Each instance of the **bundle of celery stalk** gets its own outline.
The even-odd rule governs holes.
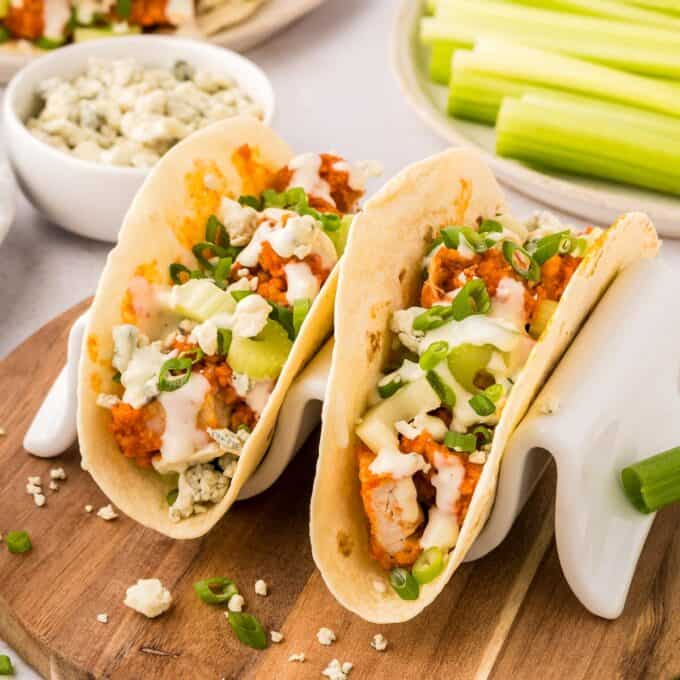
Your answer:
[[[426,6],[429,14],[421,19],[420,39],[430,50],[430,75],[433,81],[449,85],[449,113],[454,116],[496,126],[496,153],[522,160],[533,165],[624,182],[680,196],[680,0],[429,0]]]

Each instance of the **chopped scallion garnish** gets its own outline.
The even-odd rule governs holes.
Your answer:
[[[439,547],[433,546],[422,552],[414,564],[412,570],[412,574],[416,581],[421,585],[429,583],[435,579],[442,571],[445,564],[444,553]]]
[[[168,506],[172,506],[176,502],[178,495],[179,491],[176,487],[175,489],[171,489],[166,495],[166,502]]]
[[[384,399],[388,398],[398,391],[405,384],[398,377],[385,384],[377,386],[378,393],[380,397]]]
[[[457,321],[461,321],[469,316],[477,314],[485,314],[489,311],[491,303],[487,288],[483,279],[473,279],[465,284],[459,291],[451,304],[452,314],[453,318]]]
[[[502,245],[502,251],[506,260],[519,275],[530,281],[537,282],[541,280],[541,273],[539,265],[527,251],[511,241],[505,240]]]
[[[228,354],[232,339],[232,331],[228,329],[222,328],[217,328],[218,348],[218,354],[225,356]]]
[[[416,600],[419,595],[419,583],[412,574],[405,569],[401,568],[396,568],[391,571],[389,580],[392,587],[402,600]]]
[[[158,382],[158,390],[167,392],[177,390],[187,383],[191,376],[192,360],[190,357],[175,357],[165,361],[160,370]]]
[[[483,417],[492,415],[496,409],[494,402],[487,396],[483,392],[475,395],[469,400],[469,404],[476,414]]]
[[[448,342],[442,340],[432,343],[421,356],[419,362],[420,367],[425,371],[429,371],[433,369],[442,361],[446,358],[449,348]]]
[[[483,220],[478,229],[479,233],[503,233],[503,227],[501,223],[496,220],[490,219]]]
[[[237,586],[229,579],[225,577],[213,577],[196,582],[193,585],[194,589],[200,599],[209,604],[226,604],[232,596],[239,593]]]
[[[0,653],[0,675],[7,676],[14,676],[15,672],[9,656]]]
[[[187,267],[180,263],[172,263],[169,267],[169,274],[171,279],[174,284],[181,285],[187,281],[191,276],[191,271]]]
[[[254,291],[250,290],[231,290],[230,293],[232,297],[237,303],[249,296],[253,294]]]
[[[224,258],[220,258],[213,272],[213,278],[217,286],[222,289],[225,289],[229,278],[233,262],[232,257],[228,257]]]
[[[456,395],[453,389],[434,371],[431,370],[426,373],[426,378],[431,386],[437,394],[442,403],[446,406],[452,408],[456,402]]]
[[[444,444],[450,449],[463,452],[470,453],[477,449],[477,437],[473,434],[465,434],[453,431],[450,431],[446,433],[444,440]]]
[[[249,614],[241,612],[228,612],[228,619],[229,623],[237,637],[243,644],[256,649],[265,649],[267,645],[267,640],[265,632],[260,622],[253,616]]]

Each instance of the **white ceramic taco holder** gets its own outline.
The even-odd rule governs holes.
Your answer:
[[[660,258],[634,265],[617,278],[578,335],[515,432],[504,455],[495,503],[491,515],[468,555],[468,562],[482,557],[502,543],[553,455],[557,468],[555,534],[560,561],[569,586],[587,609],[603,618],[616,618],[621,614],[634,571],[655,515],[642,515],[629,504],[619,485],[619,471],[626,465],[680,443],[680,305],[676,300],[677,274],[672,268],[680,268],[680,244],[667,243]],[[314,428],[318,425],[331,356],[332,341],[328,342],[295,380],[282,407],[277,428],[265,458],[238,498],[247,499],[266,490],[276,481]],[[53,458],[71,446],[76,441],[76,388],[78,361],[87,314],[76,320],[69,337],[67,363],[45,399],[25,437],[24,447],[36,456]]]

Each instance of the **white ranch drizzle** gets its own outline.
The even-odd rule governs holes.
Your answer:
[[[300,187],[304,189],[307,194],[321,199],[334,207],[336,205],[330,193],[330,185],[325,180],[321,178],[319,173],[322,162],[321,155],[312,153],[305,153],[297,156],[290,161],[288,167],[293,171],[288,187]]]

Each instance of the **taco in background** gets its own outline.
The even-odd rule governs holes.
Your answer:
[[[405,169],[372,198],[356,219],[341,270],[336,304],[334,352],[324,408],[320,450],[311,508],[311,539],[314,558],[328,587],[341,604],[369,621],[384,623],[409,620],[435,599],[461,562],[485,523],[493,502],[500,463],[508,439],[584,319],[618,272],[636,259],[654,256],[658,248],[657,234],[648,218],[639,212],[623,216],[609,229],[574,230],[542,215],[525,225],[506,213],[503,196],[491,172],[475,152],[452,149]]]
[[[175,146],[155,167],[134,200],[100,280],[92,307],[80,367],[78,429],[83,464],[104,492],[120,509],[141,523],[174,538],[202,536],[225,514],[265,453],[283,399],[291,381],[331,331],[336,269],[358,199],[362,196],[365,170],[331,154],[306,154],[294,157],[284,142],[256,119],[236,118],[208,127]]]

